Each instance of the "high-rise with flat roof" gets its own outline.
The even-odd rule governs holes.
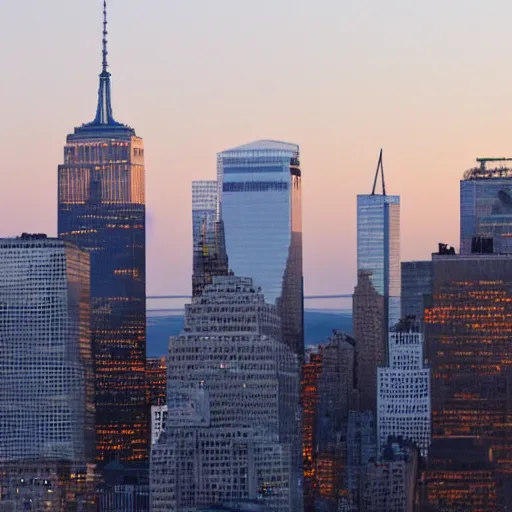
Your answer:
[[[48,510],[68,510],[67,506],[75,506],[79,510],[91,510],[94,505],[94,389],[90,329],[90,256],[71,243],[41,235],[24,235],[18,238],[0,240],[0,478],[2,510]]]
[[[493,239],[494,253],[512,253],[512,169],[510,165],[512,158],[477,158],[478,166],[466,171],[460,183],[460,254],[472,254],[472,237],[481,236]]]
[[[303,308],[301,172],[299,157],[299,147],[295,144],[269,140],[260,140],[218,153],[219,208],[224,224],[226,248],[230,268],[234,274],[253,277],[255,287],[260,287],[268,302],[277,306],[282,326],[282,341],[302,357],[304,353]]]
[[[105,2],[104,8],[103,53],[102,70],[100,74],[97,110],[93,121],[80,126],[67,136],[64,152],[64,163],[58,167],[58,232],[60,238],[73,242],[90,254],[91,264],[92,343],[95,368],[97,461],[100,468],[114,461],[124,466],[147,461],[149,445],[149,408],[147,404],[145,376],[146,352],[146,306],[144,146],[134,129],[114,119],[111,102],[111,76],[108,70],[107,53],[107,23]]]
[[[512,407],[512,345],[510,341],[512,337],[512,255],[477,254],[473,255],[433,255],[433,292],[431,304],[425,313],[427,357],[432,368],[432,394],[433,434],[434,440],[464,438],[484,443],[491,449],[498,479],[498,498],[502,500],[506,490],[512,488],[510,477],[512,473],[512,429],[510,419]],[[449,452],[446,456],[453,459],[455,454]]]

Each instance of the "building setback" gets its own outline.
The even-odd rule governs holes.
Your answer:
[[[430,368],[425,368],[423,349],[423,334],[419,332],[398,330],[389,334],[388,345],[389,367],[378,368],[377,380],[378,390],[377,422],[379,446],[379,454],[385,448],[389,437],[395,438],[400,437],[407,441],[414,442],[420,450],[422,456],[426,458],[431,439],[431,401]]]
[[[295,416],[299,395],[299,369],[297,356],[278,339],[280,328],[277,308],[265,302],[263,294],[256,290],[251,279],[232,276],[213,277],[213,284],[206,286],[202,295],[194,298],[186,307],[184,333],[170,339],[168,362],[168,409],[166,427],[152,451],[150,488],[152,512],[177,511],[261,497],[270,510],[277,512],[294,512],[302,509],[301,477],[293,452],[300,440],[299,421]]]
[[[74,506],[81,510],[95,510],[94,505],[94,415],[93,374],[90,331],[90,262],[88,254],[70,243],[40,235],[23,234],[19,239],[0,239],[0,402],[0,464],[1,510],[12,510],[64,510],[64,506]]]
[[[142,139],[136,135],[135,130],[114,120],[111,103],[111,84],[107,58],[107,24],[105,3],[102,70],[99,79],[99,89],[96,115],[93,121],[75,128],[74,132],[68,135],[64,149],[64,163],[58,167],[58,232],[60,238],[73,242],[90,253],[91,265],[92,341],[95,368],[97,461],[100,468],[115,460],[125,466],[147,461],[149,445],[149,410],[147,405],[145,376],[146,340],[146,308],[144,148]]]

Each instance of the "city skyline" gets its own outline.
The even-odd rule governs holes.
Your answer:
[[[295,141],[301,146],[303,166],[309,170],[304,197],[304,260],[306,293],[350,292],[355,282],[355,195],[366,189],[365,177],[374,167],[374,152],[381,146],[385,147],[389,190],[403,197],[403,260],[428,258],[440,239],[456,246],[458,242],[458,183],[463,172],[473,165],[476,156],[508,156],[504,102],[508,89],[505,81],[467,80],[476,67],[485,74],[506,48],[504,35],[479,40],[476,48],[471,38],[480,23],[492,21],[498,28],[511,7],[503,3],[500,14],[472,3],[464,9],[469,23],[459,29],[459,37],[446,34],[460,10],[443,4],[443,17],[435,15],[442,5],[438,1],[423,10],[430,25],[403,3],[384,8],[371,1],[367,6],[340,7],[332,1],[316,7],[300,2],[293,11],[286,0],[247,15],[246,7],[228,1],[196,11],[198,1],[185,6],[155,2],[144,8],[152,29],[139,26],[137,3],[111,1],[113,27],[112,61],[116,108],[150,144],[148,148],[148,294],[190,291],[191,257],[190,222],[172,222],[190,208],[190,181],[215,177],[215,153],[260,137]],[[8,24],[2,36],[18,49],[3,56],[3,66],[21,79],[1,85],[2,109],[9,120],[0,132],[5,145],[6,180],[0,198],[3,217],[25,197],[40,214],[32,219],[22,211],[0,233],[4,237],[23,231],[55,233],[55,165],[60,161],[59,148],[62,137],[77,119],[87,119],[95,100],[93,90],[99,52],[97,33],[98,8],[93,1],[87,8],[58,1],[47,7],[29,0],[31,15],[26,15],[27,4],[7,7]],[[231,69],[226,81],[222,65],[245,53],[252,66]],[[387,34],[386,24],[395,20],[395,32],[381,49],[377,43]],[[26,138],[35,142],[32,154],[19,158]],[[256,27],[265,21],[267,41],[262,49]],[[302,30],[304,41],[283,37],[282,32]],[[442,207],[425,214],[434,192]],[[286,77],[299,68],[302,72],[291,88]],[[72,37],[84,42],[79,45],[61,44]],[[36,36],[37,48],[21,43]],[[412,49],[419,52],[418,64],[410,60]],[[389,67],[396,72],[371,80]],[[401,45],[405,37],[411,37],[411,50]],[[151,86],[145,78],[145,69],[152,69]],[[240,129],[241,120],[251,118],[244,131]],[[342,269],[339,264],[339,249],[344,249]],[[248,35],[237,45],[232,44],[243,33]],[[447,51],[439,52],[438,44],[447,44]],[[448,136],[465,131],[465,138]],[[176,241],[183,250],[173,251]],[[188,36],[180,26],[192,29]],[[141,37],[132,38],[138,27]],[[202,44],[207,36],[212,44]],[[205,35],[193,41],[202,30]]]

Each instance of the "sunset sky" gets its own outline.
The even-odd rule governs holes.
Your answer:
[[[439,240],[458,246],[459,178],[478,156],[511,156],[512,40],[510,29],[512,2],[501,0],[450,2],[443,0],[259,0],[109,0],[110,69],[112,73],[114,116],[133,127],[145,140],[148,229],[148,294],[189,293],[191,268],[191,180],[215,178],[216,152],[260,138],[273,138],[300,144],[303,175],[304,270],[306,294],[351,293],[355,282],[356,235],[356,194],[370,192],[380,147],[384,147],[384,167],[388,193],[401,195],[402,260],[427,259]],[[66,134],[94,116],[101,57],[101,0],[22,0],[2,4],[0,106],[0,137],[2,184],[0,188],[0,236],[15,236],[23,231],[56,233],[57,165],[62,162]]]

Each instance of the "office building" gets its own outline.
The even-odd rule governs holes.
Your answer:
[[[371,273],[361,271],[358,275],[358,281],[353,294],[353,319],[357,366],[356,371],[356,384],[358,392],[358,404],[354,404],[354,408],[363,411],[369,410],[376,414],[377,400],[377,368],[386,365],[386,336],[387,330],[385,298],[377,292],[371,279]]]
[[[299,158],[299,149],[297,145],[278,141],[260,140],[225,151],[218,154],[219,209],[224,223],[226,248],[230,268],[236,275],[251,276],[256,287],[261,289],[269,303],[276,305],[281,318],[282,332],[281,339],[303,358],[304,350],[303,317],[301,188],[301,172]]]
[[[414,512],[416,504],[416,483],[418,478],[419,460],[419,454],[414,445],[410,445],[399,438],[390,438],[386,444],[382,455],[378,460],[370,461],[364,469],[361,479],[361,510],[368,512]]]
[[[495,470],[495,465],[492,452],[486,443],[474,438],[447,438],[434,440],[429,451],[429,457],[427,469],[423,473],[424,494],[422,500],[426,510],[440,512],[462,511],[467,512],[493,512],[497,510],[507,510],[507,508],[498,509]]]
[[[193,237],[193,266],[192,289],[193,296],[200,295],[207,284],[211,284],[213,276],[228,275],[228,262],[226,253],[223,222],[218,215],[218,186],[217,181],[192,181],[192,215]]]
[[[151,444],[154,445],[158,440],[161,434],[166,428],[168,408],[167,405],[151,405]]]
[[[251,279],[232,276],[215,276],[212,284],[206,286],[201,296],[194,297],[186,307],[184,332],[170,339],[168,362],[168,407],[166,427],[152,451],[151,464],[151,511],[187,510],[241,500],[261,498],[271,511],[293,512],[302,510],[302,494],[300,469],[293,452],[300,443],[300,419],[296,415],[299,398],[299,363],[296,354],[279,340],[280,321],[276,306],[266,303],[263,294],[255,288]]]
[[[377,381],[378,388],[377,417],[379,451],[380,455],[387,444],[388,439],[400,437],[415,444],[419,449],[422,456],[426,458],[431,439],[430,369],[425,367],[423,349],[423,333],[410,330],[389,332],[388,346],[389,362],[389,367],[378,368]]]
[[[400,197],[387,195],[385,185],[381,150],[373,187],[372,194],[357,195],[357,265],[358,273],[363,272],[368,273],[372,284],[378,294],[382,295],[385,299],[387,324],[389,328],[393,327],[400,317]],[[382,181],[382,194],[376,194],[376,187],[380,170]]]
[[[157,357],[147,358],[146,365],[147,398],[148,403],[152,406],[158,406],[166,404],[167,369],[166,360],[165,356]]]
[[[415,317],[419,322],[423,322],[423,316],[425,305],[425,298],[431,295],[432,285],[432,261],[410,261],[401,263],[401,318]]]
[[[318,382],[318,395],[316,435],[314,456],[315,460],[317,497],[315,505],[329,508],[336,507],[338,498],[343,493],[346,474],[346,459],[347,455],[346,438],[349,410],[354,399],[355,375],[355,342],[353,338],[345,333],[334,330],[326,344],[322,346],[322,367]]]
[[[488,444],[495,462],[498,481],[498,499],[501,500],[506,489],[511,487],[510,476],[512,469],[512,430],[509,419],[512,402],[511,388],[512,358],[512,255],[478,254],[474,255],[433,255],[433,292],[431,304],[425,313],[427,357],[432,368],[432,432],[434,439],[451,440],[457,438],[475,439]]]
[[[314,347],[307,347],[305,354],[305,361],[302,368],[301,389],[302,417],[302,448],[303,464],[304,486],[304,508],[305,512],[314,511],[314,501],[315,503],[317,485],[316,478],[316,451],[317,433],[319,392],[318,383],[322,368],[322,345]]]
[[[471,254],[473,237],[480,236],[493,238],[494,253],[512,253],[512,169],[510,165],[511,158],[477,158],[478,166],[465,172],[460,184],[460,254]]]
[[[318,423],[317,445],[320,451],[328,451],[337,443],[344,429],[346,429],[349,412],[354,398],[355,376],[355,341],[351,336],[335,330],[322,351],[322,368],[319,380]]]
[[[364,470],[369,462],[377,457],[376,419],[373,411],[349,411],[346,439],[347,452],[346,461],[347,466],[345,480],[345,487],[348,493],[342,503],[344,508],[351,511],[358,511],[360,503],[361,479]]]
[[[111,102],[111,76],[108,70],[107,53],[107,21],[105,4],[104,17],[102,70],[99,79],[98,103],[94,121],[78,126],[67,138],[64,150],[64,163],[58,168],[58,232],[60,238],[73,242],[90,253],[91,266],[92,339],[95,368],[97,461],[100,469],[111,461],[117,461],[123,466],[147,461],[149,445],[149,409],[147,405],[145,376],[146,362],[145,217],[144,148],[142,139],[136,135],[135,130],[114,120]]]
[[[64,504],[83,510],[94,510],[94,453],[94,416],[93,373],[90,332],[90,256],[71,243],[38,235],[23,234],[20,238],[0,239],[0,387],[0,465],[1,510],[64,510]]]

